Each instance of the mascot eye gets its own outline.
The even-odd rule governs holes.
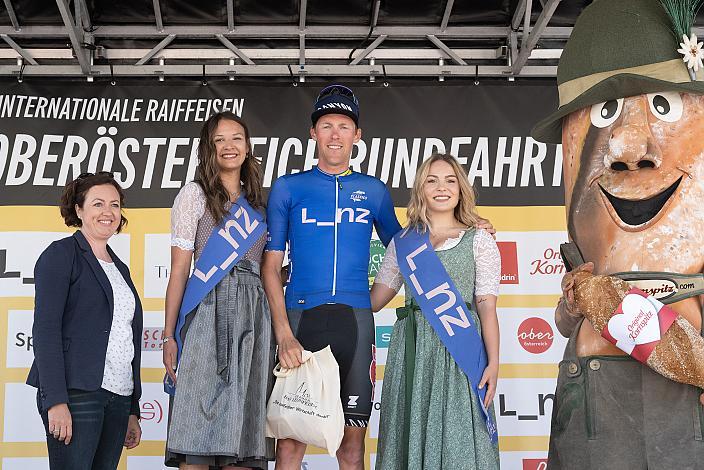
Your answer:
[[[683,105],[681,97],[678,92],[661,92],[657,93],[652,93],[647,95],[649,105],[650,109],[654,116],[663,121],[672,123],[677,121],[681,118],[683,111]]]
[[[621,113],[623,104],[623,98],[607,101],[593,105],[590,112],[591,122],[596,128],[604,128],[614,123]]]

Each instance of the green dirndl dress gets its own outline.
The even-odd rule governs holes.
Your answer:
[[[397,310],[398,318],[393,330],[386,365],[382,391],[380,424],[376,468],[383,470],[421,469],[426,470],[490,470],[499,468],[499,451],[489,438],[481,408],[464,372],[459,368],[419,309],[406,287],[406,306]],[[475,274],[473,250],[474,229],[466,232],[458,246],[436,253],[465,300],[473,299]],[[481,327],[477,313],[470,309],[473,318],[481,333]],[[493,405],[488,410],[494,415]],[[407,372],[412,369],[412,377]]]

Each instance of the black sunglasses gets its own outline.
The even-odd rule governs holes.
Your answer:
[[[87,178],[93,176],[108,176],[112,179],[114,177],[113,172],[107,171],[100,171],[95,173],[87,172],[82,173],[75,179],[82,179]]]
[[[316,101],[338,94],[349,98],[353,101],[356,106],[360,106],[359,105],[358,101],[351,89],[345,86],[335,84],[337,85],[331,85],[326,87],[320,92]]]

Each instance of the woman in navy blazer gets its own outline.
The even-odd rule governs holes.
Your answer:
[[[67,185],[62,196],[61,212],[67,226],[81,227],[72,236],[53,242],[42,254],[35,265],[35,306],[33,330],[35,359],[26,383],[38,388],[37,403],[45,427],[51,469],[90,470],[112,470],[117,467],[123,446],[133,449],[142,437],[139,422],[139,399],[141,395],[140,366],[140,342],[142,331],[142,307],[128,269],[107,244],[109,238],[121,230],[127,221],[122,214],[123,191],[109,172],[83,174]]]

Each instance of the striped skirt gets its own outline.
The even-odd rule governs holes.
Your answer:
[[[274,440],[265,438],[266,404],[273,382],[271,373],[275,356],[270,312],[259,275],[259,264],[244,259],[206,296],[184,327],[184,346],[179,365],[176,393],[171,403],[167,443],[166,466],[177,466],[181,463],[217,466],[232,465],[266,468],[267,461],[274,458]]]

